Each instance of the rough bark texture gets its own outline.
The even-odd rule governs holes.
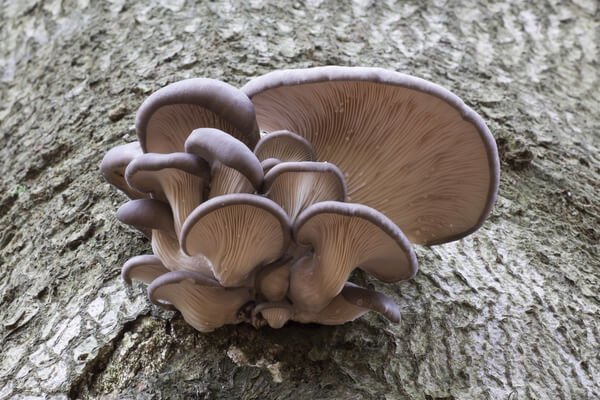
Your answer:
[[[143,2],[72,0],[5,0],[0,9],[0,330],[0,398],[226,398],[553,399],[600,399],[600,262],[599,258],[600,220],[600,9],[596,0],[489,3],[482,1],[450,2],[339,1],[308,0],[285,3],[274,1],[226,2],[162,0],[151,6]],[[101,180],[97,165],[108,148],[135,139],[132,127],[136,109],[149,93],[173,81],[200,76],[215,78],[240,86],[252,77],[279,68],[303,67],[328,64],[379,66],[426,78],[451,89],[483,116],[498,141],[503,167],[499,197],[493,214],[481,230],[464,240],[433,248],[418,247],[420,270],[414,281],[385,285],[361,275],[354,278],[394,297],[403,309],[403,322],[393,325],[374,314],[340,327],[289,325],[277,331],[246,326],[226,327],[211,334],[196,333],[178,316],[150,307],[142,287],[126,288],[118,274],[128,257],[151,252],[148,241],[116,221],[115,211],[126,199]]]

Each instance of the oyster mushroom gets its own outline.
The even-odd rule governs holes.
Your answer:
[[[154,253],[161,261],[164,266],[170,271],[185,270],[196,272],[209,277],[213,276],[208,261],[203,255],[199,254],[191,257],[183,253],[180,247],[174,228],[172,213],[170,208],[167,204],[155,199],[142,199],[138,200],[133,200],[121,206],[117,212],[117,217],[121,222],[135,227],[145,233],[147,237],[151,238],[152,248]]]
[[[318,160],[332,162],[344,172],[348,188],[348,201],[364,204],[380,211],[400,227],[410,241],[423,244],[437,244],[459,239],[477,230],[488,216],[496,197],[499,179],[499,161],[495,142],[480,116],[449,91],[428,81],[399,73],[376,68],[342,67],[331,66],[297,70],[275,71],[251,80],[242,89],[253,102],[259,127],[265,131],[290,130],[306,138],[316,149]]]
[[[201,332],[209,332],[226,324],[237,324],[244,320],[240,313],[243,306],[253,298],[252,290],[248,288],[224,288],[215,280],[190,271],[174,271],[160,276],[151,283],[148,289],[148,298],[156,305],[167,308],[171,305],[181,312],[186,322]]]
[[[382,281],[391,282],[412,278],[417,270],[417,261],[412,247],[399,228],[388,218],[379,212],[364,205],[328,201],[314,204],[298,216],[294,225],[294,239],[298,245],[312,247],[315,252],[301,258],[293,265],[290,280],[289,298],[299,310],[314,312],[319,312],[342,290],[352,271],[358,267]]]
[[[124,281],[129,285],[131,285],[133,279],[149,284],[159,276],[169,272],[169,270],[165,268],[161,260],[157,257],[153,255],[141,255],[129,259],[123,266],[121,275]]]
[[[127,202],[117,210],[117,219],[126,224],[134,227],[143,233],[151,239],[153,230],[163,231],[167,233],[174,234],[172,213],[170,208],[167,203],[152,199],[138,199]]]
[[[212,167],[212,178],[209,198],[232,193],[250,193],[261,188],[264,176],[262,166],[260,162],[248,147],[232,136],[218,129],[206,128],[201,128],[193,131],[185,142],[185,148],[186,152],[198,155],[209,162]]]
[[[184,153],[173,153],[167,154],[147,153],[138,157],[130,163],[125,172],[126,181],[133,188],[143,193],[151,193],[153,197],[164,202],[168,202],[175,217],[174,221],[176,234],[180,232],[181,226],[187,217],[204,199],[204,187],[208,186],[209,176],[209,168],[206,162],[201,158],[192,154]]]
[[[149,197],[147,194],[140,192],[129,186],[124,177],[127,166],[136,158],[143,154],[139,141],[117,146],[109,150],[104,157],[99,167],[101,173],[105,180],[125,193],[130,199],[139,199]]]
[[[335,297],[325,308],[316,313],[306,312],[299,312],[292,318],[296,321],[304,323],[317,323],[327,325],[339,325],[353,320],[370,311],[375,311],[381,314],[391,321],[396,323],[400,321],[401,317],[400,310],[393,300],[381,293],[363,288],[347,281],[340,294]]]
[[[265,176],[265,180],[263,190],[267,197],[279,204],[288,214],[292,223],[303,210],[315,203],[329,200],[334,201],[346,201],[346,186],[343,175],[335,165],[329,163],[311,162],[283,162],[271,168]]]
[[[252,312],[252,324],[257,328],[262,327],[265,323],[274,329],[278,329],[284,326],[294,315],[294,308],[289,302],[267,302],[256,305]]]
[[[266,160],[272,158],[287,162],[316,161],[316,156],[315,151],[312,145],[303,137],[289,131],[283,130],[271,132],[262,137],[256,145],[254,149],[254,153],[261,162]]]
[[[136,116],[136,130],[139,141],[144,152],[163,153],[180,152],[184,151],[184,143],[191,131],[200,127],[208,127],[220,129],[228,132],[248,146],[253,147],[259,139],[259,133],[252,104],[244,93],[230,85],[216,80],[203,78],[195,78],[177,82],[160,89],[147,98],[141,106]]]
[[[281,162],[281,160],[274,158],[268,158],[262,161],[261,160],[261,165],[265,174],[273,167]]]
[[[289,255],[285,255],[278,260],[270,264],[263,266],[257,273],[255,283],[257,293],[265,298],[270,302],[279,302],[285,299],[289,288],[289,281],[291,265],[293,257]]]
[[[184,254],[191,256],[201,254],[209,260],[213,274],[224,287],[240,286],[258,266],[270,263],[280,258],[287,249],[290,239],[290,226],[288,217],[278,205],[270,200],[256,195],[238,193],[220,196],[206,201],[195,209],[184,223],[181,233],[180,244]]]

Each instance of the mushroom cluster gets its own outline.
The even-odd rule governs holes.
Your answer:
[[[127,284],[134,279],[147,283],[149,300],[161,307],[179,310],[187,322],[199,331],[210,331],[226,324],[248,323],[280,329],[289,320],[305,323],[342,324],[373,310],[398,323],[401,310],[388,296],[348,282],[354,269],[359,268],[381,281],[394,282],[414,277],[418,267],[412,244],[439,244],[464,237],[482,226],[495,200],[499,178],[499,165],[496,144],[481,118],[454,95],[438,85],[410,76],[376,68],[323,67],[309,69],[276,71],[254,79],[240,89],[219,81],[201,78],[181,81],[158,90],[143,103],[136,116],[137,142],[117,146],[107,153],[100,166],[104,178],[132,199],[117,211],[117,219],[142,231],[151,241],[153,254],[134,257],[123,266],[122,275]]]

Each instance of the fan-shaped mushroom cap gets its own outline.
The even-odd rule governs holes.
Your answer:
[[[122,222],[135,227],[140,230],[148,237],[152,239],[152,248],[154,253],[161,261],[165,268],[172,271],[185,270],[199,273],[205,276],[213,277],[209,262],[202,254],[198,254],[191,257],[182,252],[174,228],[172,214],[170,208],[167,204],[155,199],[141,199],[139,200],[133,200],[121,206],[117,212],[117,218]]]
[[[151,238],[150,230],[161,230],[167,232],[174,233],[173,226],[173,216],[170,208],[166,203],[152,199],[139,199],[129,201],[120,207],[117,212],[117,219],[122,222],[138,229],[144,233]]]
[[[290,229],[289,220],[284,210],[270,200],[260,196],[248,194],[229,194],[210,199],[199,206],[192,212],[182,227],[180,242],[182,250],[188,255],[202,254],[210,261],[214,275],[223,286],[237,286],[257,267],[277,260],[287,249],[290,239]]]
[[[185,143],[186,152],[198,155],[208,161],[213,165],[217,162],[221,165],[231,168],[240,173],[253,185],[254,189],[259,190],[262,186],[264,174],[260,162],[247,146],[232,136],[218,129],[206,128],[201,128],[193,131]],[[217,185],[214,181],[211,186]],[[220,169],[216,171],[224,173]],[[218,179],[218,177],[213,177],[213,179]],[[210,197],[214,197],[213,192]]]
[[[262,161],[261,160],[261,165],[265,174],[273,167],[281,162],[281,160],[274,158],[268,158]]]
[[[180,247],[177,237],[172,233],[162,231],[158,230],[154,230],[152,236],[152,247],[153,251],[160,259],[168,270],[173,271],[183,270],[195,272],[211,278],[214,278],[209,261],[201,254],[190,256],[184,254]]]
[[[365,205],[328,201],[314,204],[299,215],[294,226],[294,236],[296,243],[302,246],[313,246],[314,254],[301,258],[292,266],[289,297],[299,309],[314,312],[318,312],[339,294],[352,271],[358,266],[378,279],[389,282],[412,278],[417,270],[417,261],[412,247],[399,228],[389,219],[377,211]]]
[[[340,294],[335,297],[324,309],[316,313],[303,311],[297,312],[293,319],[302,323],[317,323],[327,325],[339,325],[354,320],[369,311],[376,311],[382,314],[388,319],[393,322],[400,322],[400,310],[393,300],[381,293],[363,288],[354,284],[347,282]]]
[[[278,260],[261,268],[257,273],[255,283],[258,294],[259,293],[271,302],[278,302],[283,300],[288,292],[289,284],[290,270],[293,257],[285,255]]]
[[[147,284],[150,284],[153,280],[162,275],[169,272],[169,270],[165,268],[163,264],[159,258],[153,255],[141,255],[129,259],[124,265],[122,269],[122,278],[128,285],[132,285],[132,279],[138,280]]]
[[[378,312],[384,316],[389,320],[396,323],[400,322],[401,318],[401,313],[399,308],[393,300],[387,296],[377,291],[366,289],[347,281],[341,294],[347,302],[355,306],[365,308],[369,310]]]
[[[368,205],[380,211],[394,221],[412,242],[428,244],[442,243],[462,238],[478,229],[488,216],[495,200],[499,181],[499,160],[494,140],[482,119],[459,98],[444,88],[419,78],[377,68],[319,67],[311,69],[276,71],[252,80],[241,89],[252,99],[260,128],[267,131],[287,129],[307,138],[317,151],[317,159],[334,163],[344,172],[348,188],[349,201]]]
[[[150,193],[159,200],[169,203],[173,212],[176,217],[174,221],[176,233],[180,231],[181,226],[191,211],[204,200],[204,187],[208,186],[209,176],[209,166],[203,159],[195,155],[186,153],[172,153],[168,154],[146,153],[137,158],[128,165],[125,175],[127,182],[130,186],[144,193]]]
[[[292,223],[301,211],[315,203],[329,200],[334,201],[346,201],[346,186],[342,172],[335,165],[324,162],[282,162],[270,169],[266,175],[263,190],[267,197],[279,204],[288,214]]]
[[[143,154],[139,141],[117,146],[108,151],[102,160],[99,168],[105,180],[125,193],[130,199],[139,199],[148,197],[148,195],[140,192],[130,187],[124,177],[125,171],[130,162]]]
[[[181,312],[186,322],[198,330],[204,332],[209,332],[226,324],[236,324],[242,321],[238,314],[241,307],[253,298],[252,289],[244,288],[227,289],[221,286],[214,280],[189,271],[174,271],[161,276],[152,282],[148,289],[149,299],[155,304],[161,306],[168,302]]]
[[[253,309],[252,316],[252,323],[257,328],[261,327],[263,323],[260,317],[264,319],[271,328],[278,329],[284,326],[286,322],[292,318],[294,314],[294,310],[291,304],[287,302],[268,302],[259,304]]]
[[[270,158],[275,158],[285,162],[315,161],[316,157],[314,149],[310,142],[301,136],[285,130],[269,132],[259,140],[254,149],[254,153],[261,162]]]
[[[216,80],[203,78],[195,78],[177,82],[160,89],[147,98],[141,106],[136,116],[136,130],[143,152],[164,153],[179,152],[183,151],[185,141],[190,133],[195,129],[201,127],[211,127],[221,129],[231,134],[252,148],[259,139],[259,132],[256,123],[253,106],[245,94],[231,85]]]

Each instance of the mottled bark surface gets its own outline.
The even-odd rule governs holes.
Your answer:
[[[598,244],[600,237],[600,8],[596,0],[505,2],[491,5],[484,1],[451,2],[329,1],[313,0],[289,2],[254,0],[240,6],[238,2],[162,0],[150,7],[143,2],[71,0],[5,0],[0,9],[0,388],[0,398],[221,398],[558,399],[600,399],[600,259]],[[374,314],[340,327],[289,325],[280,330],[255,330],[248,326],[227,327],[210,334],[195,333],[179,316],[151,308],[141,285],[127,288],[118,275],[128,257],[151,252],[148,241],[116,221],[115,211],[126,199],[101,180],[97,165],[108,148],[136,139],[132,127],[136,109],[148,94],[171,82],[190,77],[212,77],[239,86],[252,77],[276,69],[328,64],[379,66],[423,77],[451,89],[483,116],[497,140],[502,158],[501,192],[492,215],[480,232],[460,241],[432,248],[418,247],[420,271],[413,281],[386,285],[362,276],[355,277],[394,297],[403,309],[403,322],[395,325]]]

